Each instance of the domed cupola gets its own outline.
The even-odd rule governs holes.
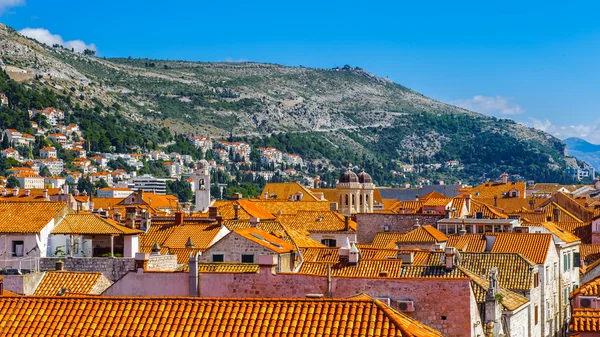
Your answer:
[[[364,172],[364,169],[357,175],[360,183],[367,184],[372,184],[373,182],[372,178],[368,173]]]
[[[346,171],[341,174],[338,180],[339,180],[339,183],[359,183],[359,179],[358,177],[354,172],[349,169],[346,170]]]

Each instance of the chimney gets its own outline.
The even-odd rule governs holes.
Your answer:
[[[265,200],[269,199],[269,195],[268,191],[265,191],[263,195]]]
[[[13,190],[13,196],[17,196],[19,193],[19,187],[14,187]]]
[[[260,222],[260,219],[258,218],[250,218],[250,225],[252,228],[256,228],[258,223]]]
[[[497,200],[498,202],[498,197],[496,194],[494,197],[494,207],[497,207],[498,205]]]
[[[349,216],[345,216],[344,219],[344,231],[349,231],[350,227],[349,229],[349,225],[350,217]]]
[[[133,207],[129,206],[127,207],[126,208],[126,226],[133,229],[135,227],[136,207]]]
[[[220,214],[218,214],[215,219],[216,220],[218,225],[221,226],[223,226],[223,216]]]
[[[466,235],[467,232],[465,227],[464,224],[464,220],[463,223],[458,233],[461,237],[462,236]]]
[[[55,266],[55,270],[58,271],[63,271],[64,269],[64,262],[59,260],[59,261],[56,262]]]
[[[454,247],[446,247],[445,250],[445,267],[446,271],[449,271],[453,270],[456,255],[456,251]]]
[[[79,196],[79,192],[78,189],[75,189],[73,193],[74,196]]]
[[[48,199],[49,201],[48,190],[49,189],[43,189],[42,191],[43,195],[43,199],[47,201]]]
[[[117,222],[121,222],[122,220],[122,214],[119,212],[115,212],[114,215],[114,220]]]
[[[232,200],[239,200],[243,198],[241,197],[243,197],[241,193],[233,193],[231,199]]]
[[[239,214],[240,206],[237,204],[236,203],[233,207],[234,211],[234,219],[232,220],[238,220],[239,218]]]
[[[535,199],[531,198],[529,201],[529,206],[530,210],[535,210]]]
[[[0,296],[2,296],[3,292],[3,278],[4,277],[0,276]]]
[[[184,217],[182,212],[175,212],[175,224],[176,226],[180,226],[183,225],[184,221]]]
[[[506,172],[501,175],[502,182],[503,184],[507,184],[508,182],[508,175]]]
[[[559,222],[560,216],[560,209],[556,208],[554,209],[553,210],[553,222]]]
[[[466,194],[465,197],[465,203],[467,208],[467,212],[470,212],[471,210],[471,194]]]
[[[7,194],[7,191],[8,190],[4,189],[2,191],[2,195],[4,198]]]
[[[199,252],[194,254],[190,254],[189,263],[188,262],[189,268],[189,296],[195,297],[199,295],[199,286],[198,263],[198,258]]]
[[[348,260],[351,247],[350,243],[348,238],[346,238],[346,244],[338,249],[338,254],[340,258],[341,262],[343,260]]]
[[[355,265],[358,264],[359,260],[359,254],[360,252],[355,243],[353,242],[349,251],[349,255],[348,260],[349,264]]]
[[[416,218],[416,222],[414,226],[412,227],[416,228],[420,227],[419,220],[419,218]]]
[[[161,247],[157,244],[159,243],[155,243],[152,247],[151,249],[152,253],[152,255],[160,255],[160,253]]]
[[[30,196],[30,192],[32,192],[28,189],[26,189],[24,195],[26,196]]]
[[[406,264],[412,264],[414,261],[414,252],[410,251],[411,252],[398,252],[397,254],[397,258],[401,260],[403,265]]]
[[[144,229],[146,232],[151,226],[151,216],[149,212],[147,211],[146,211],[142,213],[142,220],[140,226],[140,228]]]
[[[185,245],[185,246],[187,249],[191,249],[195,248],[195,247],[191,238],[192,237],[188,237],[187,241]]]
[[[264,271],[265,273],[269,272],[274,275],[276,271],[276,267],[278,266],[278,256],[276,255],[259,255],[258,257],[259,273],[261,273],[261,275]]]
[[[208,218],[212,219],[216,219],[216,218],[218,211],[217,207],[211,206],[208,210]]]
[[[334,202],[331,202],[330,205],[330,210],[336,212],[338,211],[338,203]]]

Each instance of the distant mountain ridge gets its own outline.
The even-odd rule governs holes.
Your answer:
[[[579,159],[588,163],[594,167],[597,171],[600,170],[600,145],[593,144],[583,139],[576,137],[571,137],[564,140],[569,154]]]
[[[156,131],[166,127],[173,133],[210,136],[215,139],[245,140],[255,146],[272,146],[286,152],[299,154],[314,166],[312,173],[334,182],[338,170],[351,162],[366,167],[378,184],[398,185],[422,177],[449,183],[459,180],[473,183],[498,177],[503,172],[518,174],[528,179],[566,183],[571,179],[565,173],[566,168],[578,164],[566,155],[566,146],[562,141],[544,132],[504,119],[489,117],[432,99],[389,80],[378,77],[360,68],[347,66],[331,69],[314,69],[253,62],[233,63],[214,63],[122,58],[106,59],[79,54],[58,46],[46,46],[19,34],[13,29],[0,24],[0,56],[8,67],[12,67],[11,78],[40,92],[52,92],[58,97],[57,106],[67,111],[82,111],[86,118],[106,119],[109,115],[128,120],[112,125],[119,132],[122,125],[141,124],[139,141],[115,136],[115,132],[82,125],[84,137],[90,141],[92,151],[104,151],[110,148],[130,150],[157,146],[163,140]],[[421,172],[404,174],[401,165],[416,164]],[[445,168],[443,163],[456,160],[461,163],[461,169]]]

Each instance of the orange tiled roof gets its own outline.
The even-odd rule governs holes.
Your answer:
[[[256,224],[256,228],[257,228],[277,237],[299,248],[318,247],[325,247],[324,245],[309,237],[309,233],[307,231],[294,229],[284,225],[277,221],[268,220],[263,222],[262,220]],[[252,225],[249,220],[225,220],[224,225],[231,231],[238,229],[250,228]]]
[[[267,194],[270,199],[281,200],[288,200],[297,193],[303,193],[303,200],[310,201],[318,201],[318,200],[311,191],[303,186],[296,182],[286,182],[284,183],[267,183],[263,189],[261,196],[262,197]]]
[[[423,225],[425,226],[420,226],[412,230],[399,238],[398,242],[407,243],[428,243],[447,242],[448,238],[446,235],[430,225]]]
[[[295,250],[295,246],[291,245],[285,241],[266,232],[256,228],[247,228],[243,229],[239,229],[234,231],[234,233],[243,237],[264,247],[274,251],[278,253],[285,253],[290,252]]]
[[[67,292],[81,294],[100,294],[104,289],[94,289],[100,280],[104,277],[102,273],[98,272],[82,272],[60,271],[47,271],[44,275],[33,295],[38,296],[57,296],[63,287]]]
[[[379,277],[396,278],[400,277],[402,266],[402,261],[399,259],[389,259],[385,260],[361,260],[358,264],[352,265],[346,262],[327,263],[321,262],[304,262],[301,266],[298,272],[300,274],[327,275],[329,266],[331,269],[331,276],[336,277]]]
[[[483,198],[492,199],[496,196],[499,198],[504,198],[502,197],[508,196],[509,191],[515,189],[519,191],[521,198],[525,198],[526,194],[526,182],[510,182],[506,184],[500,183],[493,183],[489,182],[478,186],[465,190],[465,194],[471,194],[475,197],[479,197]]]
[[[524,233],[487,233],[486,236],[495,236],[496,238],[491,250],[492,253],[518,253],[537,264],[544,264],[553,239],[552,238],[552,234]]]
[[[126,227],[110,219],[105,219],[94,214],[69,214],[56,226],[52,232],[52,234],[69,234],[92,235],[135,235],[143,233],[142,231]]]
[[[448,236],[448,240],[445,247],[454,247],[461,251],[468,252],[484,252],[486,247],[486,242],[484,234],[473,234],[469,233],[464,235],[452,235]]]
[[[202,262],[198,264],[198,271],[208,273],[259,273],[259,264],[241,263],[223,263],[225,262],[217,263],[206,263]]]
[[[430,199],[445,199],[449,198],[440,193],[435,191],[432,191],[428,193],[421,197],[419,197],[419,200],[424,201],[426,201]]]
[[[572,313],[571,322],[569,328],[569,332],[576,332],[589,333],[591,332],[600,333],[600,310],[596,309],[589,309],[573,308]]]
[[[101,198],[95,197],[93,198],[94,208],[97,209],[101,209],[106,210],[113,209],[125,199],[121,198]]]
[[[571,293],[569,298],[571,299],[578,295],[587,296],[599,296],[600,294],[600,276],[597,277],[584,284],[580,286]]]
[[[564,229],[552,222],[547,222],[542,224],[542,226],[563,241],[567,243],[571,243],[579,241],[581,241],[581,239],[567,230]]]
[[[0,201],[0,233],[38,233],[54,218],[61,214],[64,214],[68,212],[67,204],[62,202],[36,202]]]
[[[489,198],[473,197],[478,201],[482,202],[489,205],[495,205],[506,213],[520,212],[522,208],[529,209],[530,207],[530,200],[534,200],[534,208],[539,206],[547,200],[547,198],[502,198],[498,197],[495,201],[493,198]]]
[[[305,230],[311,232],[330,232],[345,231],[345,217],[336,212],[332,211],[299,211],[294,215],[279,215],[277,218],[278,221],[285,225],[295,229]],[[349,220],[348,225],[348,231],[356,231],[356,222]]]
[[[393,249],[397,248],[396,242],[397,242],[407,233],[389,232],[377,232],[370,246],[374,248]]]
[[[298,336],[305,336],[308,331],[319,331],[325,336],[355,336],[367,334],[374,337],[401,336],[427,337],[442,336],[439,332],[428,327],[376,300],[364,299],[237,299],[94,297],[43,298],[39,297],[8,297],[0,299],[0,322],[4,322],[4,334],[12,336],[25,336],[41,334],[49,336],[60,336],[68,334],[81,336],[102,335],[127,336],[194,336],[198,335],[215,336],[219,335],[242,336]],[[242,318],[245,324],[240,324]]]
[[[329,211],[331,206],[329,201],[290,201],[272,200],[252,199],[251,202],[257,207],[268,212],[273,215],[284,214],[295,214],[299,211]]]
[[[187,223],[182,226],[177,226],[164,242],[163,246],[173,249],[174,248],[180,248],[178,249],[186,248],[186,243],[190,237],[195,249],[205,250],[210,247],[221,229],[221,226],[214,224],[203,224]]]

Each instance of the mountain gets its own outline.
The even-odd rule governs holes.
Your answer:
[[[55,100],[57,106],[69,111],[68,120],[80,124],[93,151],[119,150],[124,151],[170,145],[169,150],[187,151],[176,134],[210,136],[217,139],[244,140],[255,146],[273,146],[283,151],[299,154],[311,163],[312,174],[320,174],[325,181],[334,181],[337,171],[351,162],[365,167],[379,184],[398,184],[421,177],[475,182],[497,177],[504,171],[540,181],[570,182],[571,178],[564,174],[565,168],[579,163],[566,155],[565,143],[550,135],[508,120],[489,117],[434,100],[387,79],[378,77],[360,68],[347,66],[333,69],[316,69],[250,62],[232,63],[217,63],[119,58],[107,59],[76,53],[58,46],[47,46],[22,36],[10,27],[0,26],[0,53],[11,81]],[[27,126],[28,121],[0,118],[0,127]],[[401,163],[419,165],[420,174],[401,174]],[[462,162],[458,170],[438,166],[451,159]],[[32,107],[28,100],[16,109]]]
[[[564,140],[569,154],[579,159],[588,163],[593,166],[596,170],[600,170],[600,145],[593,144],[586,141],[580,138],[575,137],[571,137]]]

